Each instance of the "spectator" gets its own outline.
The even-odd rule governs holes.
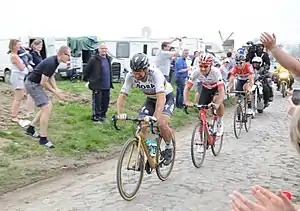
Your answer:
[[[289,114],[292,116],[290,128],[290,137],[291,141],[295,147],[299,154],[300,154],[300,129],[299,125],[300,115],[300,106],[295,106],[291,100],[292,99],[289,99],[291,106],[289,110]]]
[[[194,58],[192,60],[191,66],[194,66],[194,62],[197,57],[199,57],[200,53],[198,51],[194,51]]]
[[[230,197],[232,198],[232,210],[235,211],[299,211],[300,207],[300,206],[293,204],[292,203],[285,193],[281,191],[280,190],[278,194],[275,194],[267,190],[260,186],[254,186],[252,189],[252,194],[255,198],[258,201],[255,203],[248,199],[238,192],[235,191]]]
[[[40,52],[42,48],[43,41],[37,39],[32,42],[31,47],[32,50],[30,52],[32,59],[32,63],[30,63],[33,69],[42,61],[42,56],[41,58]],[[27,112],[26,117],[28,118],[32,116],[30,115],[33,115],[35,108],[34,102],[30,95],[27,95],[26,106],[27,104]],[[33,70],[32,69],[30,70],[29,68],[29,71]]]
[[[161,50],[157,53],[156,58],[156,66],[164,75],[167,81],[170,82],[169,73],[170,75],[171,61],[172,57],[176,57],[179,55],[179,51],[170,51],[171,46],[171,42],[163,42],[161,46]],[[181,41],[179,45],[179,50],[181,49],[182,43]]]
[[[186,80],[188,76],[188,71],[192,69],[191,68],[190,66],[188,69],[186,61],[187,56],[188,58],[189,52],[188,50],[183,50],[182,56],[178,57],[175,63],[175,73],[176,91],[176,107],[178,108],[182,108],[183,106],[183,100],[184,100],[183,96],[185,84]]]
[[[231,64],[231,60],[228,58],[226,58],[223,63],[220,67],[220,68],[222,75],[223,80],[227,81],[229,78],[229,73],[230,69],[229,69]]]
[[[168,83],[169,81],[171,83],[173,77],[175,65],[175,62],[177,58],[177,56],[175,56],[171,58],[171,63],[170,68],[169,79]],[[174,52],[175,50],[174,46],[173,48],[172,46],[170,49],[170,52]]]
[[[40,108],[40,110],[34,119],[30,124],[26,131],[27,135],[35,137],[39,137],[39,142],[40,144],[50,148],[55,148],[51,141],[47,137],[47,133],[48,123],[51,113],[52,109],[52,105],[45,91],[45,89],[53,93],[60,99],[64,99],[63,95],[60,92],[57,88],[56,83],[54,78],[54,74],[60,62],[66,63],[70,57],[70,48],[66,46],[59,47],[58,54],[47,58],[37,65],[31,73],[30,72],[25,82],[26,89],[29,94],[33,99],[36,106]],[[41,133],[39,135],[35,130],[35,126],[39,121]]]
[[[28,73],[28,69],[25,65],[22,59],[18,56],[18,52],[20,49],[21,45],[19,41],[20,40],[13,39],[9,41],[9,46],[10,58],[12,63],[10,81],[12,86],[14,90],[14,98],[12,104],[12,119],[10,119],[14,122],[19,122],[19,117],[20,105],[25,95],[25,90],[24,81],[25,77]]]
[[[32,56],[34,65],[33,68],[37,66],[43,59],[40,53],[41,49],[42,51],[43,45],[43,41],[39,39],[37,39],[33,41],[31,45],[32,51],[30,52]]]
[[[110,98],[110,89],[113,88],[112,79],[112,72],[111,63],[112,59],[107,53],[107,48],[106,44],[102,43],[98,49],[98,54],[94,56],[89,60],[87,65],[83,72],[84,76],[88,79],[89,83],[88,84],[89,89],[92,90],[92,121],[100,123],[106,122],[106,114],[108,110]]]
[[[230,71],[236,64],[235,58],[233,58],[232,52],[228,52],[227,54],[227,58],[231,60],[231,65],[229,67]]]

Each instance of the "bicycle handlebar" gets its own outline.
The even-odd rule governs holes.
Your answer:
[[[208,106],[210,105],[193,105],[193,107],[201,110],[202,109],[207,109],[214,108],[216,107],[212,104],[213,105]],[[183,108],[185,113],[188,114],[190,114],[187,112],[188,106],[184,105]]]
[[[143,117],[125,117],[127,118],[123,120],[129,120],[134,122],[138,122],[141,123],[143,121],[150,123],[149,125],[150,127],[150,131],[154,134],[155,134],[154,127],[154,123],[158,121],[157,120],[156,118],[152,116],[147,116],[149,117],[147,121],[147,118]],[[112,121],[116,130],[121,130],[117,125],[117,121],[120,120],[119,115],[113,115],[112,117]]]
[[[247,92],[245,91],[231,91],[231,93],[241,94],[245,94]]]

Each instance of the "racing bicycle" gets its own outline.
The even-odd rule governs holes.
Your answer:
[[[195,126],[192,134],[191,143],[191,153],[192,161],[194,165],[196,168],[200,168],[204,161],[206,153],[206,151],[209,147],[210,145],[212,152],[213,156],[218,156],[221,150],[223,143],[223,135],[221,136],[217,136],[217,134],[214,130],[214,127],[216,123],[217,125],[217,120],[216,109],[214,105],[209,106],[207,105],[194,105],[193,107],[199,110],[199,120]],[[212,120],[210,124],[208,120],[207,120],[208,112],[212,113],[211,114],[211,118]],[[188,107],[185,104],[184,108],[185,114],[189,114],[187,110]],[[200,140],[196,140],[195,136],[198,134],[198,132],[200,136]],[[198,159],[195,157],[199,154],[203,154]],[[217,142],[219,145],[219,147],[216,146]],[[203,150],[201,153],[201,148],[203,148]]]
[[[234,111],[233,122],[234,125],[233,125],[235,137],[238,139],[240,138],[243,125],[244,125],[246,132],[249,132],[250,130],[251,125],[252,115],[247,114],[248,106],[247,100],[246,93],[245,91],[233,91],[231,92],[237,94],[237,102],[236,107]]]
[[[172,136],[171,145],[173,145],[173,149],[172,162],[169,164],[165,164],[165,151],[161,149],[162,138],[159,131],[156,118],[151,116],[146,116],[149,118],[141,117],[126,117],[126,120],[129,120],[137,124],[136,131],[134,137],[128,140],[124,145],[119,158],[117,166],[117,184],[118,190],[122,198],[128,201],[133,200],[136,196],[143,180],[144,170],[149,174],[151,174],[153,169],[155,169],[157,175],[160,180],[165,181],[170,175],[174,165],[176,148],[175,139],[174,133],[172,131]],[[138,180],[136,185],[132,192],[126,192],[124,188],[123,178],[122,174],[122,170],[133,171],[135,175],[138,171],[139,175]],[[153,154],[150,154],[150,147],[147,146],[146,142],[145,135],[141,130],[145,127],[149,128],[151,133],[156,135],[157,146],[155,150],[155,155],[153,158]],[[119,120],[119,116],[115,114],[112,118],[113,123],[116,130],[120,130],[117,125],[117,120]],[[125,161],[125,154],[129,149],[129,157],[127,161]],[[164,167],[169,169],[163,174]],[[123,162],[126,162],[126,166],[122,168]],[[146,154],[146,160],[144,159]],[[130,164],[132,160],[133,164]],[[135,155],[132,154],[135,152]]]

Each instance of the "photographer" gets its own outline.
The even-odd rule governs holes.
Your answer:
[[[270,75],[269,71],[270,67],[270,59],[268,53],[264,52],[264,45],[260,43],[255,44],[252,42],[247,42],[247,45],[250,45],[248,52],[246,56],[246,61],[251,63],[254,66],[256,66],[257,74],[258,72],[259,76],[264,78],[263,83],[264,81],[263,85],[264,91],[263,89],[265,103],[265,107],[267,107],[269,102],[273,102],[274,93],[269,81]],[[255,63],[257,63],[257,61],[253,61],[259,59],[257,58],[261,58],[261,61],[259,65]]]
[[[257,56],[262,58],[263,61],[262,66],[263,68],[264,66],[265,70],[269,70],[271,65],[270,60],[268,53],[264,52],[264,45],[260,43],[256,44],[255,44],[252,42],[247,42],[247,45],[251,45],[248,50],[248,52],[246,56],[246,62],[250,62],[252,65],[252,59]]]

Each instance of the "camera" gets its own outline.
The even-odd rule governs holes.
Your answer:
[[[259,46],[255,44],[251,41],[249,41],[246,43],[249,47],[248,48],[248,52],[251,53],[257,53],[258,47]]]

